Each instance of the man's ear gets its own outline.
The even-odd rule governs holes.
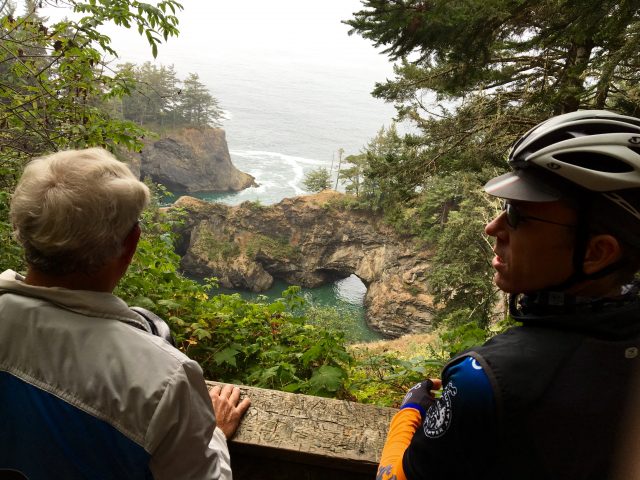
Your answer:
[[[590,238],[587,247],[583,267],[584,273],[589,274],[595,273],[618,260],[622,254],[622,249],[618,241],[614,236],[607,234],[599,234]]]
[[[123,246],[124,248],[120,258],[126,261],[126,265],[130,264],[134,255],[140,238],[141,232],[140,226],[136,224],[125,238],[123,242]]]

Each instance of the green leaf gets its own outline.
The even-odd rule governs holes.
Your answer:
[[[145,308],[152,311],[157,308],[157,305],[149,298],[145,296],[138,296],[133,300],[132,305],[135,306],[139,306],[143,308]]]
[[[345,375],[344,370],[338,367],[326,365],[324,365],[315,370],[310,380],[313,391],[318,392],[326,391],[329,392],[336,392],[342,385]]]
[[[173,300],[169,299],[162,299],[157,302],[158,304],[163,306],[169,309],[171,309],[175,310],[181,308],[182,306],[181,304]]]
[[[282,387],[282,391],[293,393],[300,391],[302,384],[300,383],[291,383]]]
[[[214,355],[214,360],[218,365],[227,364],[235,367],[237,366],[235,357],[241,352],[233,348],[229,347],[219,352]]]

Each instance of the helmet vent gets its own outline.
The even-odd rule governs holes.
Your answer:
[[[623,125],[618,122],[610,122],[608,123],[585,123],[565,128],[561,128],[547,133],[527,146],[525,151],[523,152],[525,161],[529,154],[536,152],[548,146],[559,143],[563,141],[586,136],[614,133],[632,133],[636,134],[640,131],[638,127],[631,125]]]
[[[640,147],[626,147],[628,148],[635,153],[635,154],[640,155]]]
[[[634,170],[632,166],[616,158],[603,154],[592,152],[566,152],[553,155],[555,159],[564,163],[574,165],[586,169],[594,171],[613,173],[618,173],[633,172]]]
[[[531,143],[531,145],[528,145],[522,154],[524,160],[531,154],[537,151],[550,145],[575,138],[575,135],[570,132],[560,130],[560,131],[551,132],[540,139]]]

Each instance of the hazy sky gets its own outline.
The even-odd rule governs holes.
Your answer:
[[[381,126],[390,124],[395,113],[394,107],[370,96],[375,83],[392,77],[392,65],[366,40],[357,35],[348,36],[349,27],[340,21],[352,18],[352,13],[362,8],[359,0],[182,0],[184,10],[178,13],[180,35],[159,46],[158,63],[174,66],[179,78],[184,78],[191,72],[198,73],[201,80],[220,101],[228,116],[223,125],[226,131],[230,149],[254,149],[329,161],[340,146],[349,154],[356,153],[374,136]],[[112,46],[120,55],[113,65],[127,61],[139,64],[152,59],[150,47],[134,28],[129,30],[112,25],[100,30],[112,37]],[[40,11],[54,20],[70,13],[67,9]]]
[[[385,56],[379,54],[369,42],[356,35],[348,36],[349,26],[340,23],[362,7],[359,0],[182,0],[184,10],[178,13],[180,34],[178,38],[172,38],[159,48],[158,61],[165,64],[175,64],[179,72],[184,69],[192,71],[195,67],[215,61],[241,57],[247,61],[270,62],[293,62],[349,68],[364,68],[377,75],[377,79],[391,74],[391,67]],[[150,50],[143,39],[135,32],[113,26],[104,31],[112,37],[113,44],[123,60],[139,62],[151,59]],[[44,9],[43,13],[54,19],[67,10]]]

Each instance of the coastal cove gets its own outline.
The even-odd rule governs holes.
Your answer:
[[[186,34],[170,40],[160,49],[155,65],[173,65],[181,76],[195,71],[225,112],[221,124],[226,134],[231,161],[237,169],[255,178],[256,186],[233,192],[207,194],[192,192],[186,194],[201,199],[235,205],[248,201],[269,205],[306,193],[303,183],[304,175],[318,168],[332,169],[334,181],[341,148],[345,156],[358,154],[382,126],[390,126],[396,112],[393,106],[369,95],[376,83],[393,74],[392,65],[365,39],[347,34],[349,27],[340,21],[350,18],[361,6],[358,0],[333,0],[312,7],[291,1],[266,4],[256,3],[248,13],[245,5],[223,2],[214,8],[203,0],[190,1],[180,16],[180,29],[184,32],[206,31],[208,48],[204,56],[197,35]],[[147,45],[135,33],[119,31],[111,37],[120,55],[118,60],[140,64],[150,60]],[[322,303],[341,305],[341,295],[356,296],[363,285],[355,286],[338,281],[322,287]],[[251,41],[243,31],[234,25],[249,23],[253,38],[262,38],[260,42]],[[361,301],[349,307],[357,309],[359,318],[364,319],[364,309]],[[363,330],[363,338],[373,333]],[[176,191],[175,199],[184,192]],[[337,190],[345,187],[338,182]],[[241,295],[251,295],[239,289]]]
[[[357,300],[364,294],[366,325],[384,337],[394,338],[409,333],[427,332],[431,329],[434,310],[433,298],[428,292],[425,281],[431,255],[417,237],[397,234],[380,215],[366,210],[352,210],[344,203],[347,197],[339,192],[325,191],[318,194],[288,198],[269,206],[256,202],[244,202],[235,206],[205,201],[189,196],[181,196],[171,208],[179,208],[185,221],[174,227],[178,236],[175,250],[181,257],[181,269],[192,278],[216,277],[221,286],[228,289],[258,292],[269,290],[276,280],[310,289],[329,285],[334,304],[340,304],[336,294],[341,288],[333,288],[334,282],[356,275],[367,287],[366,292],[358,282],[345,285],[348,297],[351,289],[358,287]]]
[[[301,292],[305,298],[314,305],[333,307],[339,312],[348,312],[347,319],[356,319],[355,324],[342,326],[348,333],[348,337],[354,341],[363,342],[379,340],[383,336],[368,327],[365,317],[364,300],[367,288],[357,276],[353,274],[349,276],[318,287],[312,288],[301,287]],[[278,192],[271,189],[261,192],[255,192],[261,187],[253,187],[237,192],[199,192],[188,195],[212,203],[218,202],[228,205],[236,205],[241,203],[240,199],[250,197],[244,201],[262,202],[262,200],[251,199],[258,196],[265,201],[265,205],[272,204],[280,200]],[[270,301],[280,298],[283,291],[291,285],[281,280],[275,280],[272,286],[266,290],[259,292],[254,292],[249,290],[219,287],[214,293],[228,294],[239,293],[245,300],[253,301],[262,297]],[[174,194],[173,200],[179,198],[182,194]],[[168,201],[167,206],[173,203]],[[197,280],[201,280],[196,277],[191,277]]]
[[[301,288],[301,293],[307,302],[319,307],[334,307],[337,311],[346,313],[345,318],[349,320],[353,319],[357,320],[351,325],[341,325],[346,332],[348,340],[360,342],[374,341],[383,338],[379,333],[370,329],[366,323],[363,306],[366,287],[354,274],[346,278],[315,288]],[[260,300],[273,301],[281,297],[284,290],[291,285],[277,279],[270,288],[258,293],[245,290],[229,289],[220,287],[211,293],[218,294],[239,294],[248,301],[256,301]]]

